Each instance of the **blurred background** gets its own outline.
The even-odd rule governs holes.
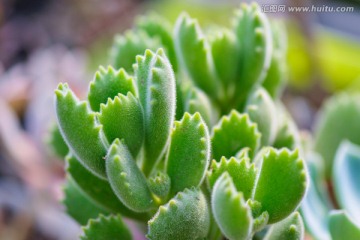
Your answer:
[[[79,226],[63,212],[61,186],[64,175],[62,160],[55,157],[48,145],[49,138],[48,133],[55,121],[53,103],[53,91],[59,82],[68,82],[80,97],[84,95],[88,83],[99,65],[107,65],[109,52],[115,34],[120,33],[131,27],[136,16],[153,10],[174,22],[180,12],[187,11],[193,17],[198,18],[202,27],[210,23],[229,25],[234,9],[242,2],[233,0],[174,0],[170,1],[118,0],[0,0],[0,239],[12,240],[31,239],[76,239],[80,230]],[[288,85],[283,96],[283,100],[301,129],[311,129],[318,108],[327,96],[338,91],[360,91],[360,1],[290,0],[272,1],[257,1],[263,6],[274,5],[297,6],[329,6],[352,7],[354,11],[333,13],[325,12],[302,12],[274,11],[264,7],[264,11],[272,18],[279,19],[285,23],[287,29],[288,47],[287,61],[288,69]]]

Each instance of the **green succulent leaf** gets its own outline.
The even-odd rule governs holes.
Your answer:
[[[133,239],[130,231],[126,225],[123,221],[120,215],[111,215],[105,216],[100,214],[98,218],[94,219],[90,219],[86,226],[82,228],[83,233],[80,237],[81,240],[101,240],[116,239],[129,240]]]
[[[250,157],[253,157],[256,151],[259,146],[261,134],[258,132],[257,125],[250,120],[248,114],[241,114],[234,110],[227,116],[223,116],[218,124],[214,126],[212,136],[212,144],[213,158],[218,161],[219,161],[222,156],[229,158],[236,155],[237,152],[244,148],[249,148],[249,153]]]
[[[269,215],[267,211],[263,212],[257,217],[253,219],[253,225],[252,232],[255,233],[260,231],[265,228],[268,223],[269,219]]]
[[[332,172],[333,162],[336,151],[341,142],[346,139],[360,146],[360,135],[358,134],[360,131],[360,94],[355,94],[341,93],[333,97],[326,101],[324,106],[320,112],[315,127],[315,150],[321,154],[325,160],[327,175],[330,176]]]
[[[136,27],[146,32],[150,37],[155,38],[159,38],[163,47],[167,50],[167,54],[172,65],[174,71],[177,72],[177,60],[175,51],[174,42],[172,36],[172,27],[170,23],[164,18],[154,13],[138,18],[136,22]]]
[[[70,176],[67,176],[63,189],[64,194],[64,198],[62,202],[65,207],[66,213],[76,220],[79,224],[84,225],[88,222],[88,220],[92,218],[96,218],[100,213],[104,214],[108,214],[108,211],[100,207],[93,202],[89,200],[89,199],[79,188]]]
[[[73,155],[69,154],[66,158],[67,165],[66,170],[67,173],[70,174],[72,181],[75,182],[79,189],[90,199],[98,205],[110,212],[120,213],[125,216],[131,217],[135,219],[145,219],[145,216],[134,212],[130,210],[122,204],[114,193],[108,181],[99,178],[94,175],[81,165],[77,159]]]
[[[262,211],[267,211],[269,215],[269,223],[271,224],[279,221],[285,218],[295,210],[304,196],[308,182],[307,179],[307,174],[304,162],[299,156],[299,150],[291,151],[284,149],[278,150],[270,148],[259,161],[259,167],[260,171],[256,182],[253,194],[253,199],[261,203]]]
[[[246,112],[249,114],[250,118],[253,122],[257,123],[258,128],[261,133],[261,146],[268,146],[272,144],[276,136],[277,130],[277,112],[276,107],[273,101],[265,89],[260,88],[250,95],[248,100],[246,108]]]
[[[130,73],[133,71],[133,64],[134,60],[137,55],[143,54],[146,49],[154,50],[155,51],[160,45],[159,39],[154,38],[150,38],[146,32],[139,30],[136,31],[132,30],[127,30],[124,35],[119,35],[115,36],[114,42],[110,54],[110,59],[111,65],[115,67],[116,69],[123,68]]]
[[[286,61],[287,51],[286,37],[285,26],[279,21],[271,21],[271,26],[273,42],[273,48],[270,67],[269,68],[265,79],[262,85],[268,92],[272,98],[277,99],[280,95],[282,91],[286,78],[286,71],[287,73],[286,65],[287,59]]]
[[[187,239],[192,240],[205,238],[209,230],[210,220],[208,205],[205,197],[199,189],[191,188],[193,189],[186,189],[182,192],[180,192],[166,204],[160,207],[152,219],[148,223],[148,231],[147,238],[152,240],[175,239],[173,240]]]
[[[210,139],[208,130],[206,125],[198,112],[192,115],[185,113],[181,121],[175,122],[175,126],[172,132],[166,166],[166,170],[171,180],[171,193],[174,194],[186,188],[194,186],[196,187],[200,185],[205,175],[206,170],[208,167],[210,156]]]
[[[271,226],[264,239],[265,240],[303,240],[304,238],[304,225],[301,216],[298,212],[295,212],[285,219]]]
[[[69,88],[67,84],[59,84],[58,88],[55,92],[56,98],[55,102],[57,117],[59,128],[66,143],[70,147],[71,151],[82,164],[89,170],[100,178],[106,179],[105,166],[105,158],[107,150],[105,146],[103,134],[101,128],[103,127],[96,123],[96,114],[90,111],[86,102],[80,102]]]
[[[128,147],[133,156],[136,157],[142,146],[143,141],[144,137],[144,125],[142,108],[139,101],[133,94],[129,92],[126,96],[121,94],[117,95],[113,100],[109,98],[106,105],[102,104],[100,114],[98,118],[100,123],[103,125],[104,134],[109,142],[113,142],[116,138],[123,139]]]
[[[355,221],[360,223],[360,173],[360,146],[353,144],[348,141],[343,141],[340,146],[336,154],[335,159],[333,170],[333,181],[334,191],[339,204],[342,209],[346,210],[349,214]]]
[[[203,34],[196,19],[191,19],[187,14],[183,13],[178,19],[175,25],[174,34],[176,54],[180,60],[181,65],[184,67],[194,83],[208,94],[217,99],[221,96],[222,92],[220,83],[216,76],[213,60],[211,54],[209,43]]]
[[[236,93],[238,93],[236,101],[239,103],[244,100],[247,93],[255,86],[262,83],[265,77],[271,61],[272,47],[272,37],[268,20],[262,12],[258,4],[255,3],[251,5],[244,4],[236,13],[236,16],[234,22],[234,27],[237,43],[239,49],[238,56],[239,57],[238,77],[236,89]]]
[[[233,157],[228,160],[223,156],[219,162],[213,160],[210,167],[210,171],[208,173],[208,181],[210,188],[213,188],[217,180],[223,173],[227,172],[231,177],[235,186],[237,191],[242,193],[245,200],[249,199],[251,197],[253,188],[254,186],[257,173],[257,169],[255,168],[254,164],[250,164],[250,159],[247,158],[237,159]]]
[[[171,184],[171,180],[169,176],[165,173],[161,172],[157,172],[157,174],[149,178],[148,182],[150,190],[155,194],[160,197],[166,197],[168,194],[170,190]]]
[[[136,212],[145,212],[154,207],[154,202],[145,177],[138,167],[126,145],[117,138],[112,144],[109,150],[109,153],[106,160],[106,168],[109,181],[114,192],[124,205]]]
[[[253,224],[250,207],[246,203],[242,193],[237,191],[232,179],[229,174],[225,171],[218,179],[215,184],[212,194],[212,209],[214,217],[223,234],[224,234],[226,238],[235,240],[248,239],[251,233],[252,225]]]
[[[49,134],[49,135],[47,139],[47,142],[51,149],[54,154],[59,157],[64,158],[69,152],[69,148],[64,140],[58,127],[59,126],[54,125],[50,127]]]
[[[115,70],[110,65],[106,70],[104,67],[100,66],[99,70],[96,73],[93,81],[91,81],[88,94],[88,98],[90,106],[93,111],[99,112],[101,104],[105,104],[109,98],[112,99],[120,93],[126,96],[130,91],[135,97],[137,93],[136,88],[133,78],[126,73],[124,69],[120,69],[119,71]]]
[[[348,215],[345,211],[339,210],[334,210],[329,213],[329,220],[328,224],[332,240],[356,239],[360,239],[360,226],[354,223],[354,222]]]
[[[164,152],[175,116],[175,104],[176,100],[175,85],[175,79],[173,71],[169,62],[162,49],[159,49],[155,54],[147,49],[144,56],[137,56],[137,63],[135,66],[139,89],[139,97],[143,108],[145,125],[145,154],[144,171],[146,175],[149,175],[154,165],[159,159]]]

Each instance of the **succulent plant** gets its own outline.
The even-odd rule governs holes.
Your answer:
[[[330,98],[325,104],[319,115],[315,131],[315,145],[307,150],[307,156],[310,175],[310,187],[305,199],[302,204],[301,210],[307,230],[315,239],[324,240],[331,239],[335,240],[346,239],[360,239],[360,210],[359,206],[360,198],[360,146],[358,145],[360,140],[358,133],[360,116],[359,94],[353,94],[341,93]]]
[[[202,33],[196,21],[183,14],[179,17],[172,35],[170,25],[155,16],[140,19],[134,29],[123,37],[117,37],[111,56],[114,67],[100,67],[90,85],[86,101],[80,101],[66,84],[60,84],[55,92],[55,103],[59,130],[69,151],[66,160],[67,181],[64,188],[65,195],[64,202],[68,213],[83,226],[82,239],[131,239],[133,232],[128,226],[130,219],[136,222],[138,231],[145,232],[148,239],[246,239],[254,238],[277,239],[302,239],[304,232],[301,216],[296,211],[306,191],[308,182],[307,171],[300,147],[297,130],[278,98],[283,76],[281,62],[271,64],[271,60],[281,61],[279,55],[272,57],[273,40],[279,36],[271,33],[269,22],[256,5],[245,5],[237,12],[233,29],[220,29],[212,42]],[[268,66],[273,66],[272,76],[267,75]],[[130,59],[136,60],[131,69]],[[267,89],[260,84],[265,80]],[[158,46],[165,47],[152,52]]]

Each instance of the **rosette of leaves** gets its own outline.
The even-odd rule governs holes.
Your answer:
[[[359,95],[342,93],[334,96],[326,102],[320,113],[316,127],[315,143],[314,150],[309,152],[307,156],[310,175],[310,185],[309,190],[302,204],[301,210],[307,230],[315,239],[327,240],[328,239],[360,239],[360,210],[359,206],[360,198],[360,150],[358,133],[360,133],[358,124],[360,120],[360,114]]]

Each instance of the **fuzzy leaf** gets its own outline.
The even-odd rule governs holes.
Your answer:
[[[130,73],[133,71],[132,65],[133,67],[134,60],[137,55],[143,54],[146,49],[156,50],[160,45],[158,39],[150,38],[144,31],[140,30],[135,31],[131,30],[127,30],[123,35],[116,35],[114,41],[110,54],[111,65],[115,67],[116,69],[123,68]]]
[[[236,91],[238,93],[236,101],[239,103],[244,100],[247,93],[255,86],[262,82],[270,65],[272,49],[272,38],[270,29],[270,25],[266,17],[262,12],[258,4],[255,3],[251,5],[243,4],[240,9],[236,13],[236,17],[234,21],[234,28],[237,39],[237,42],[239,50],[239,64],[237,76],[238,76]]]
[[[335,159],[332,178],[336,197],[341,208],[347,211],[349,214],[355,221],[360,223],[360,156],[360,146],[351,143],[347,141],[343,141],[338,150],[336,154]]]
[[[237,69],[235,66],[238,66],[238,57],[236,53],[238,52],[238,47],[236,42],[236,38],[233,32],[226,29],[227,30],[219,31],[215,37],[211,42],[211,48],[212,54],[214,61],[215,68],[220,80],[221,80],[223,85],[226,92],[227,98],[233,97],[235,86],[236,73]]]
[[[63,158],[69,153],[69,148],[66,144],[64,140],[58,127],[59,126],[53,125],[50,129],[49,135],[47,141],[48,145],[50,146],[53,153],[57,156]]]
[[[315,150],[323,156],[326,164],[327,175],[330,176],[332,169],[334,157],[337,149],[341,142],[346,139],[360,146],[360,135],[358,134],[360,131],[360,94],[350,95],[346,93],[335,95],[335,96],[326,101],[325,105],[319,113],[315,128]]]
[[[157,172],[157,174],[156,175],[149,178],[148,182],[150,190],[155,194],[160,197],[166,197],[170,191],[171,183],[170,177],[165,173],[161,172]]]
[[[59,128],[65,141],[70,148],[72,152],[81,163],[89,170],[100,178],[106,179],[105,166],[105,156],[107,151],[103,141],[101,126],[96,124],[96,120],[95,113],[90,112],[86,103],[87,102],[80,102],[69,88],[67,84],[59,84],[58,89],[55,91],[56,97],[55,101],[57,117]]]
[[[347,213],[341,210],[334,210],[330,212],[329,217],[329,228],[332,240],[356,239],[360,239],[360,226],[354,223],[348,215]]]
[[[108,181],[99,178],[94,175],[81,165],[77,159],[73,155],[68,155],[66,159],[67,163],[66,172],[70,174],[71,178],[84,193],[90,199],[103,208],[111,212],[121,213],[122,215],[130,217],[137,219],[142,219],[146,218],[145,216],[131,211],[121,203],[117,197],[112,190],[110,185]]]
[[[144,111],[145,131],[145,154],[144,171],[146,175],[149,175],[154,165],[162,155],[165,149],[173,123],[175,115],[175,104],[176,100],[175,87],[175,79],[173,71],[169,62],[162,49],[159,49],[155,54],[147,49],[144,56],[137,56],[137,63],[135,66],[139,89],[139,97]]]
[[[172,36],[172,26],[167,20],[160,16],[156,14],[152,13],[142,17],[138,18],[136,22],[136,27],[146,32],[150,37],[155,38],[159,38],[163,47],[167,50],[167,54],[175,72],[177,71],[177,60],[175,52],[174,44]]]
[[[251,209],[247,206],[242,193],[237,191],[232,179],[229,174],[226,172],[221,175],[216,182],[214,189],[212,193],[212,210],[216,221],[225,237],[229,239],[239,240],[244,239],[244,240],[248,239],[251,232],[252,227],[252,223]]]
[[[108,212],[104,209],[95,204],[91,201],[88,198],[79,188],[76,184],[71,177],[67,176],[65,184],[63,188],[64,198],[62,202],[65,207],[65,211],[74,219],[81,225],[85,225],[88,221],[88,220],[92,218],[96,218],[100,213],[107,214]]]
[[[175,127],[172,132],[166,166],[166,170],[171,180],[171,193],[174,194],[186,188],[194,186],[196,187],[200,185],[205,175],[206,169],[207,169],[210,157],[210,139],[208,129],[198,112],[192,115],[185,113],[181,121],[175,122]]]
[[[268,146],[272,144],[276,136],[277,128],[277,118],[276,116],[277,112],[276,107],[273,101],[267,92],[263,88],[259,88],[249,97],[246,108],[246,112],[249,114],[250,118],[253,122],[257,123],[258,129],[261,133],[261,146]]]
[[[286,33],[285,26],[279,21],[271,21],[271,26],[273,41],[273,49],[272,53],[271,62],[269,69],[262,85],[268,92],[272,98],[277,99],[281,94],[286,78],[286,71],[287,73],[286,64],[287,60],[286,59],[287,54]]]
[[[133,78],[126,73],[124,69],[120,69],[119,71],[114,70],[110,65],[106,70],[104,67],[100,66],[99,70],[96,73],[94,79],[90,84],[88,96],[89,103],[92,110],[98,112],[101,104],[105,104],[109,98],[112,99],[120,93],[126,96],[130,92],[136,96],[136,87]]]
[[[90,219],[86,226],[82,228],[83,232],[79,239],[84,240],[103,240],[114,239],[131,240],[132,238],[131,232],[123,221],[120,215],[111,215],[105,216],[100,214],[98,218],[94,219]]]
[[[109,181],[113,190],[122,203],[130,209],[136,212],[144,212],[150,210],[154,204],[146,179],[138,167],[126,145],[119,140],[117,138],[112,144],[109,150],[109,153],[106,160],[106,168]]]
[[[189,240],[202,239],[206,237],[209,230],[210,220],[208,205],[205,197],[199,189],[192,188],[192,190],[186,189],[182,192],[180,192],[166,204],[160,207],[152,219],[148,223],[148,231],[147,238],[151,240],[176,239],[187,239]]]
[[[265,240],[303,240],[304,238],[304,225],[301,216],[298,212],[295,212],[285,219],[271,226],[264,239]]]
[[[248,114],[241,114],[234,110],[227,116],[223,116],[218,124],[214,126],[212,136],[212,144],[213,158],[218,161],[219,161],[222,156],[229,158],[236,155],[237,152],[244,148],[249,148],[249,154],[252,158],[259,145],[260,139],[260,133],[258,132],[257,125],[250,121]]]
[[[249,164],[250,160],[246,158],[238,159],[233,157],[228,160],[224,157],[222,157],[220,162],[213,160],[210,167],[211,170],[208,173],[208,177],[209,187],[213,188],[217,179],[226,171],[231,177],[233,181],[235,187],[238,192],[242,192],[245,200],[249,199],[251,197],[253,188],[254,187],[257,171],[254,164]]]
[[[109,142],[113,142],[116,138],[123,139],[128,147],[133,156],[136,157],[142,146],[143,141],[144,137],[144,127],[142,107],[141,106],[138,99],[134,97],[133,93],[129,93],[125,96],[120,94],[113,99],[115,100],[109,99],[106,105],[102,104],[100,113],[99,117],[99,121],[103,126],[104,133],[107,138]]]
[[[275,223],[285,218],[295,210],[304,196],[308,181],[307,180],[307,174],[304,162],[299,156],[299,150],[291,151],[284,149],[278,150],[270,148],[267,154],[263,154],[263,156],[259,163],[260,172],[257,179],[253,195],[253,199],[261,203],[262,211],[267,211],[269,214],[269,223]]]
[[[187,14],[183,13],[177,20],[174,31],[175,49],[178,57],[181,61],[181,65],[184,67],[194,83],[208,94],[218,99],[222,94],[221,86],[219,80],[217,79],[211,54],[210,46],[202,32],[196,19],[191,19]]]

